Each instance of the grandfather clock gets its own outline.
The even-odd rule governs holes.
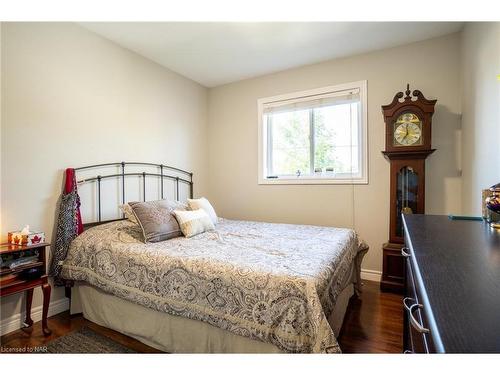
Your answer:
[[[397,93],[390,104],[382,106],[382,110],[386,128],[386,144],[383,153],[390,163],[390,223],[389,242],[383,245],[383,270],[381,284],[381,289],[398,292],[402,292],[404,287],[405,263],[401,253],[404,241],[402,214],[423,214],[425,210],[425,159],[436,150],[431,148],[431,122],[436,100],[427,100],[419,90],[410,91],[408,84],[406,91]]]

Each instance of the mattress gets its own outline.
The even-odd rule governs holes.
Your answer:
[[[215,232],[208,232],[188,239],[181,237],[157,243],[143,244],[140,228],[131,222],[121,221],[105,224],[89,229],[72,242],[62,270],[62,276],[67,279],[83,281],[117,297],[160,312],[204,322],[237,335],[271,344],[286,352],[341,352],[327,317],[332,314],[337,298],[352,275],[353,263],[359,265],[358,253],[361,249],[355,232],[349,229],[227,220],[222,219]]]

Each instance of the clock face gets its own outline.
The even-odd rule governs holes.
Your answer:
[[[398,117],[397,121],[394,124],[394,129],[393,131],[394,135],[393,140],[394,146],[413,146],[422,145],[422,124],[419,118],[415,114],[411,113],[405,113]]]

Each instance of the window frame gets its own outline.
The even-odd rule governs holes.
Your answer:
[[[353,82],[303,91],[257,99],[258,113],[258,185],[286,184],[290,185],[311,184],[368,184],[368,125],[367,102],[367,80]],[[264,125],[263,116],[263,110],[266,103],[296,99],[307,96],[320,95],[342,91],[351,90],[354,89],[359,89],[360,105],[359,115],[360,125],[358,130],[359,144],[358,142],[359,164],[360,172],[358,177],[354,177],[350,174],[336,174],[334,178],[326,176],[303,175],[299,177],[295,176],[280,176],[276,178],[269,178],[264,174],[267,170],[268,158],[271,157],[268,151],[268,138],[269,127]]]

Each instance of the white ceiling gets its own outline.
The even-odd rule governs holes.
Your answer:
[[[181,22],[93,22],[80,25],[207,87],[212,87],[252,77],[327,60],[396,46],[427,39],[459,31],[463,24],[453,22],[407,22],[403,23],[387,22],[300,22],[273,23]]]

